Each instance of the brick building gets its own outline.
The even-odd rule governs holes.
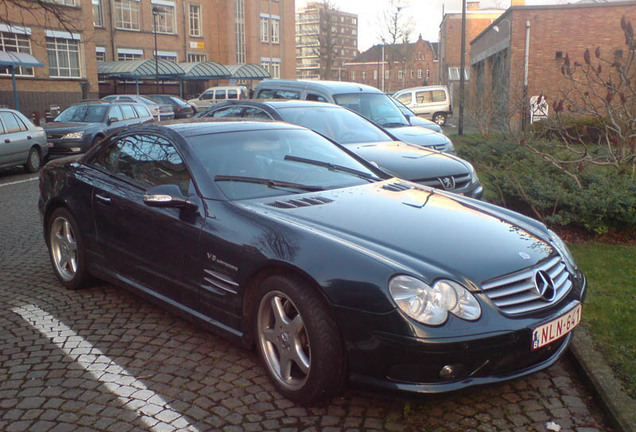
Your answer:
[[[471,42],[471,62],[472,72],[471,93],[490,106],[476,107],[485,114],[491,113],[494,121],[510,121],[510,125],[514,130],[522,125],[522,113],[527,117],[530,97],[544,95],[550,105],[569,84],[560,74],[564,58],[567,54],[572,61],[582,63],[585,49],[600,47],[605,56],[612,59],[626,56],[625,38],[620,23],[622,16],[636,24],[636,3],[632,1],[621,1],[609,3],[584,3],[544,6],[512,6]],[[524,65],[527,53],[527,73]]]
[[[459,99],[459,90],[461,63],[461,44],[462,22],[462,13],[445,13],[440,25],[439,42],[439,82],[448,86],[451,93],[451,98],[456,106]],[[495,9],[480,9],[480,2],[468,0],[466,10],[466,29],[465,78],[467,84],[470,79],[470,42],[502,14],[505,10]]]
[[[396,45],[376,45],[359,55],[351,61],[345,64],[346,73],[349,81],[374,86],[388,93],[392,93],[401,89],[418,86],[439,84],[437,50],[438,44],[423,40],[421,34],[416,42]]]
[[[212,61],[226,65],[237,64],[254,64],[262,66],[274,77],[295,78],[295,4],[293,0],[52,0],[70,20],[71,31],[49,19],[36,15],[10,13],[1,28],[0,50],[12,51],[21,50],[32,53],[45,67],[18,72],[17,79],[21,111],[28,113],[36,110],[42,112],[52,103],[65,107],[85,97],[93,98],[116,92],[136,92],[135,84],[122,82],[116,85],[112,79],[98,82],[97,61],[113,61],[154,58],[156,34],[158,58],[176,62]],[[13,106],[11,75],[0,72],[0,105]],[[186,81],[186,93],[193,93],[216,83],[216,81]],[[53,49],[59,52],[60,62],[67,61],[72,65],[61,71],[54,69],[49,61],[52,55]],[[162,91],[178,95],[179,87],[175,81],[162,84]],[[151,84],[140,87],[140,93],[155,92],[154,80]]]
[[[309,3],[305,8],[301,8],[296,15],[296,75],[298,79],[313,79],[348,80],[343,65],[358,55],[357,43],[358,21],[358,15],[329,8],[325,3]]]

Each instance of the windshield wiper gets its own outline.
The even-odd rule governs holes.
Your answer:
[[[288,160],[297,162],[324,167],[329,169],[329,170],[348,173],[362,178],[368,180],[378,181],[379,179],[377,177],[358,170],[335,164],[323,161],[308,159],[290,155],[286,155],[283,160]]]
[[[409,124],[403,123],[394,122],[392,123],[385,123],[380,125],[383,127],[389,128],[396,127],[410,126]]]
[[[323,187],[283,181],[263,178],[250,177],[226,175],[216,175],[214,178],[215,181],[226,181],[259,184],[265,185],[270,188],[274,188],[278,187],[285,188],[290,188],[313,192],[314,191],[322,191],[326,189]]]

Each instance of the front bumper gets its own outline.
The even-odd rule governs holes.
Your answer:
[[[549,312],[533,318],[505,318],[493,319],[493,315],[484,318],[479,328],[473,328],[480,322],[470,323],[451,316],[450,328],[466,330],[472,328],[472,335],[464,335],[457,331],[443,331],[443,327],[422,329],[396,311],[382,317],[380,327],[372,323],[379,321],[377,315],[371,317],[362,312],[338,310],[340,317],[348,323],[355,323],[353,334],[345,331],[345,336],[351,381],[359,384],[388,389],[420,393],[437,393],[455,390],[475,385],[504,381],[533,373],[548,367],[557,362],[566,350],[572,338],[572,331],[537,350],[532,350],[532,335],[533,329],[569,312],[579,305],[584,298],[585,282],[583,278],[580,287]],[[417,336],[428,331],[431,337]],[[409,331],[414,334],[406,337]]]
[[[67,140],[48,138],[48,159],[55,159],[63,157],[76,155],[85,153],[91,145],[83,140]]]

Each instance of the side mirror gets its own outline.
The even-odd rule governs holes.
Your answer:
[[[119,121],[119,119],[115,117],[110,117],[112,118],[108,118],[107,123],[108,125],[112,125],[111,124]]]
[[[197,204],[185,197],[178,186],[174,184],[162,185],[154,186],[147,190],[143,197],[143,200],[145,204],[151,207],[168,208],[179,208],[190,211],[192,212],[198,208]]]

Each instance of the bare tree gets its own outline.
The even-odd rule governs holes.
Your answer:
[[[559,144],[553,153],[548,154],[533,146],[528,144],[529,148],[577,179],[577,173],[587,164],[611,166],[620,171],[631,171],[631,177],[636,179],[636,40],[631,22],[623,17],[620,24],[625,37],[625,49],[613,51],[610,56],[604,55],[602,48],[597,46],[595,50],[586,49],[583,54],[582,62],[574,61],[566,54],[561,71],[563,76],[570,85],[560,93],[561,98],[553,102],[552,108],[554,113],[546,123],[546,130],[559,138]]]
[[[25,26],[35,24],[43,26],[50,26],[52,22],[67,30],[73,32],[79,27],[75,15],[69,12],[69,8],[54,0],[0,0],[0,23],[12,25],[20,25]]]
[[[379,34],[378,36],[385,48],[383,61],[386,61],[390,72],[394,66],[399,65],[404,70],[411,53],[411,47],[409,43],[409,39],[414,27],[413,19],[408,10],[409,6],[409,0],[389,0],[379,18]]]

